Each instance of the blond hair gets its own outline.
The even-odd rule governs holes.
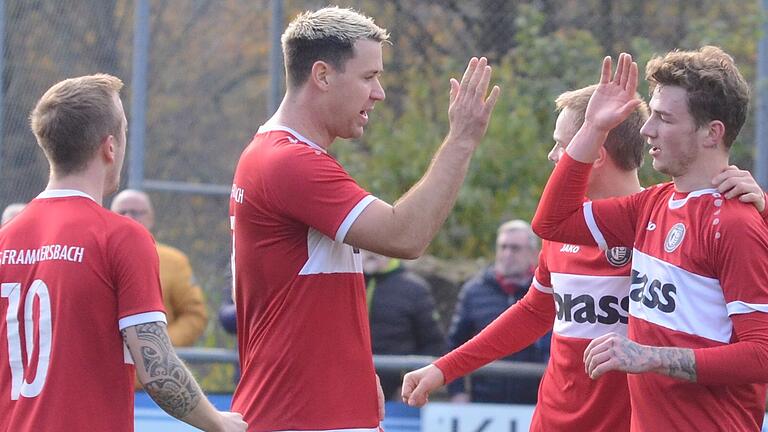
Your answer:
[[[110,135],[117,136],[121,131],[123,116],[116,110],[114,99],[124,85],[121,80],[105,73],[67,79],[56,84],[46,91],[37,103],[30,116],[31,127],[39,145],[43,150],[51,165],[59,175],[67,175],[83,169],[105,137]]]
[[[629,171],[639,168],[643,163],[645,140],[640,133],[641,128],[650,115],[646,102],[642,102],[630,115],[627,119],[611,130],[605,142],[604,147],[616,165],[622,170]],[[575,129],[580,128],[584,121],[586,108],[591,97],[598,85],[592,85],[583,88],[562,93],[555,101],[558,113],[567,108],[573,111],[576,117]],[[640,95],[636,94],[637,99],[643,100]]]
[[[335,6],[302,13],[290,23],[281,37],[288,87],[293,88],[301,86],[308,78],[315,61],[325,61],[343,72],[345,62],[354,56],[354,45],[358,40],[387,41],[389,36],[386,30],[376,25],[373,19],[350,9],[340,8]]]
[[[663,57],[653,57],[646,66],[646,76],[652,93],[657,86],[669,85],[682,87],[687,93],[687,105],[697,127],[701,127],[713,120],[719,120],[726,126],[723,140],[726,148],[730,148],[745,122],[750,97],[748,85],[736,66],[733,58],[717,46],[705,46],[696,51],[671,51]]]

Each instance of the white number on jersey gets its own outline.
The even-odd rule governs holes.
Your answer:
[[[41,392],[46,379],[50,357],[52,333],[52,324],[50,299],[47,285],[41,280],[34,280],[24,300],[24,314],[25,344],[27,356],[27,365],[31,364],[31,358],[35,348],[34,344],[36,329],[39,334],[38,361],[37,372],[34,379],[31,383],[27,382],[24,376],[24,365],[22,361],[22,348],[19,329],[18,314],[22,306],[21,301],[21,283],[1,283],[0,288],[0,297],[7,298],[9,303],[6,316],[9,362],[12,380],[11,399],[18,400],[20,395],[29,398],[38,396]],[[36,326],[34,319],[34,301],[37,296],[39,307],[39,321]]]

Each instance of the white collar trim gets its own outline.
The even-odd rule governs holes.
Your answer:
[[[276,124],[265,124],[260,126],[256,133],[264,133],[272,131],[283,131],[288,133],[294,136],[295,138],[311,147],[321,151],[324,153],[328,153],[325,149],[298,133],[294,130],[288,127],[282,125]]]
[[[703,195],[712,194],[715,198],[719,198],[720,194],[717,189],[712,188],[708,188],[689,192],[684,198],[678,199],[674,199],[674,191],[670,197],[668,205],[670,209],[677,209],[683,207],[691,197],[692,198],[698,197]]]
[[[52,189],[50,190],[45,190],[39,194],[36,198],[40,199],[53,198],[58,198],[71,197],[75,196],[84,197],[96,202],[94,198],[84,192],[78,190],[70,189]]]

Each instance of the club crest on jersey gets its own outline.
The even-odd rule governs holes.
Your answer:
[[[671,228],[666,237],[664,245],[664,248],[667,253],[671,253],[679,247],[685,237],[686,229],[684,223],[677,223]]]
[[[605,251],[605,255],[607,260],[612,266],[617,267],[621,267],[625,265],[630,262],[632,254],[630,250],[626,247],[613,247]]]

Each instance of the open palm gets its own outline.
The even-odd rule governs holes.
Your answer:
[[[615,127],[628,117],[641,101],[635,97],[638,83],[638,69],[630,54],[622,53],[619,57],[616,72],[611,80],[612,62],[610,55],[603,60],[601,74],[600,83],[591,97],[585,112],[585,122],[589,122],[599,129],[608,131]]]

